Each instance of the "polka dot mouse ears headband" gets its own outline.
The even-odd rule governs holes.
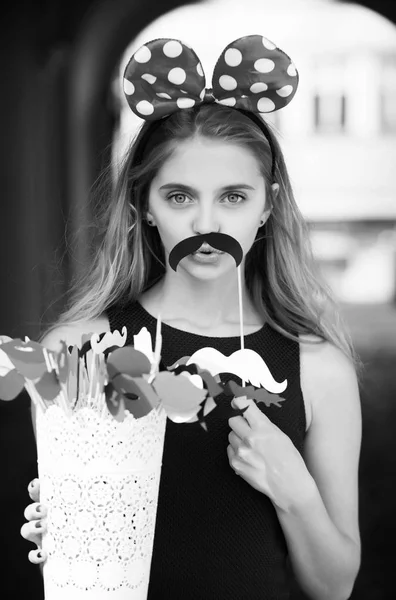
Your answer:
[[[294,97],[298,84],[298,73],[290,58],[272,42],[260,35],[250,35],[238,39],[230,43],[222,52],[215,66],[212,81],[213,89],[207,89],[205,75],[199,58],[190,47],[177,40],[171,39],[156,39],[140,47],[133,55],[126,67],[124,75],[124,92],[131,110],[142,119],[149,121],[156,121],[181,109],[191,108],[204,103],[213,102],[257,114],[273,112],[286,106]]]

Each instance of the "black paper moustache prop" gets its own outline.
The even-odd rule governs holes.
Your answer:
[[[198,235],[187,238],[178,243],[172,250],[169,255],[169,264],[175,272],[179,263],[182,259],[195,252],[206,242],[213,248],[229,254],[234,258],[237,267],[240,265],[243,257],[243,251],[241,246],[237,240],[231,236],[223,233],[215,232],[210,232],[212,233]]]

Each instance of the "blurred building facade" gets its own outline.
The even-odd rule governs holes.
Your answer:
[[[262,33],[290,55],[299,70],[300,78],[299,90],[291,103],[284,110],[264,116],[275,128],[285,154],[297,201],[304,216],[310,224],[314,252],[324,274],[340,300],[349,303],[388,303],[396,300],[396,117],[396,27],[378,14],[360,6],[321,0],[245,0],[242,7],[238,0],[214,0],[172,11],[146,28],[127,50],[120,66],[121,72],[132,53],[143,43],[157,37],[174,37],[185,41],[194,48],[200,58],[209,80],[218,56],[224,47],[234,39],[254,33]],[[118,154],[142,123],[129,109],[117,87],[121,110],[121,125],[118,137]]]
[[[396,28],[382,17],[363,8],[349,5],[332,4],[322,11],[329,25],[323,29],[317,24],[323,35],[321,44],[309,45],[301,58],[301,87],[288,111],[276,115],[276,124],[284,141],[284,146],[298,201],[303,213],[311,225],[313,248],[324,273],[340,300],[349,303],[379,303],[394,302],[396,294],[396,180],[393,175],[396,164]]]

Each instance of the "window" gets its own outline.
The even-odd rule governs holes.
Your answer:
[[[382,80],[380,100],[381,114],[381,128],[384,133],[396,133],[396,56],[391,55],[384,58],[382,69]]]
[[[314,125],[316,133],[341,133],[345,130],[346,114],[346,99],[345,95],[341,94],[326,92],[314,95]]]
[[[316,56],[314,60],[314,74],[313,105],[312,109],[313,115],[314,131],[319,134],[339,134],[345,132],[347,103],[346,100],[346,64],[345,57],[340,55],[327,53],[323,53]]]

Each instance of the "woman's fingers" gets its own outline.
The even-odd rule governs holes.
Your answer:
[[[23,524],[20,531],[21,535],[30,542],[34,543],[38,546],[41,546],[42,535],[46,530],[46,510],[45,506],[38,503],[34,503],[27,506],[24,512],[24,515],[28,522]]]
[[[25,510],[24,513],[24,517],[29,521],[42,519],[47,516],[47,511],[45,506],[44,505],[37,502],[28,505]]]
[[[22,537],[36,545],[37,549],[29,551],[28,560],[34,564],[44,563],[47,558],[46,552],[42,550],[42,536],[46,529],[46,518],[47,510],[45,506],[40,503],[40,483],[37,477],[28,484],[28,492],[30,497],[33,501],[33,503],[27,506],[24,512],[24,515],[28,522],[23,524],[20,531]]]
[[[25,517],[31,520],[22,525],[20,532],[23,538],[36,545],[38,549],[29,551],[28,560],[34,564],[38,564],[42,563],[46,560],[47,556],[46,552],[41,549],[42,543],[42,536],[46,529],[46,518],[44,517],[37,518],[37,509],[40,505],[36,503],[28,506],[25,510]]]
[[[37,550],[33,550],[29,552],[28,557],[29,561],[33,563],[34,564],[38,564],[42,563],[46,560],[47,556],[45,552],[39,548]]]
[[[40,525],[39,529],[35,526],[37,522],[32,522],[24,523],[21,528],[20,532],[23,538],[34,544],[41,548],[42,540],[42,534],[45,528]]]
[[[39,502],[40,498],[40,483],[38,478],[36,478],[30,482],[28,486],[28,492],[31,499],[35,502]]]

